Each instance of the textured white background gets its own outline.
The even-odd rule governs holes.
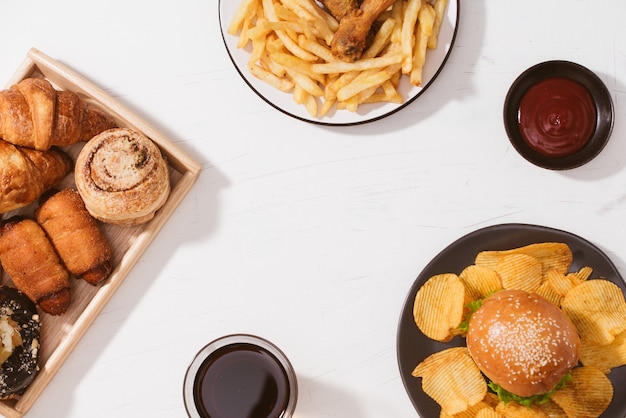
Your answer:
[[[331,128],[306,124],[279,113],[256,96],[236,73],[222,43],[215,0],[81,2],[77,0],[38,1],[26,0],[0,2],[0,86],[14,73],[31,46],[73,68],[160,129],[203,164],[200,179],[29,413],[28,417],[183,417],[182,382],[187,365],[204,343],[232,332],[256,333],[273,341],[287,353],[297,370],[300,388],[296,418],[369,418],[417,416],[403,388],[396,362],[396,326],[407,291],[425,264],[450,242],[476,229],[497,223],[520,222],[550,226],[579,234],[601,247],[623,272],[626,258],[626,141],[626,29],[623,25],[626,3],[620,0],[528,0],[521,2],[463,0],[457,40],[447,65],[433,86],[420,99],[396,115],[366,126]],[[502,123],[502,105],[509,86],[525,68],[551,58],[573,60],[595,71],[608,87],[614,100],[616,119],[612,139],[601,155],[585,167],[565,172],[552,172],[527,164],[509,144]]]

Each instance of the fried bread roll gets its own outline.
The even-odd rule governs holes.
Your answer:
[[[96,221],[88,212],[81,197],[76,190],[67,188],[46,197],[39,207],[35,212],[36,219],[46,232],[62,262],[70,273],[75,276],[83,279],[92,285],[96,285],[108,277],[110,271],[111,247]]]
[[[27,78],[6,90],[0,91],[0,137],[13,144],[45,151],[53,146],[66,146],[82,141],[87,141],[97,134],[116,125],[112,118],[100,110],[88,104],[75,93],[67,91],[57,91],[47,80],[39,78]]]
[[[41,196],[44,192],[57,184],[68,174],[73,170],[73,163],[70,157],[59,149],[53,148],[47,151],[39,151],[23,147],[15,146],[0,139],[0,213],[11,211],[28,205]]]
[[[89,213],[95,218],[106,223],[122,225],[135,225],[147,222],[153,218],[157,210],[162,207],[169,195],[170,187],[168,165],[157,145],[144,135],[131,129],[118,128],[106,131],[92,138],[82,149],[77,158],[75,172],[75,183]]]
[[[60,261],[51,243],[42,227],[34,220],[22,217],[12,217],[0,227],[0,262],[2,267],[11,278],[16,287],[45,312],[54,315],[60,315],[66,311],[70,301],[69,274]]]

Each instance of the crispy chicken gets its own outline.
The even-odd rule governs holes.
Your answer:
[[[358,8],[361,0],[319,0],[329,12],[339,21],[349,12]]]
[[[351,62],[357,61],[361,56],[367,45],[369,32],[372,26],[380,14],[386,10],[394,4],[396,0],[363,0],[359,8],[354,9],[345,14],[341,20],[338,28],[334,35],[331,45],[331,51],[335,57],[344,61]]]

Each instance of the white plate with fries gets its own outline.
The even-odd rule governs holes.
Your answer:
[[[428,279],[437,274],[446,273],[460,274],[464,268],[474,263],[476,256],[480,251],[493,250],[505,250],[543,242],[558,242],[567,244],[571,249],[573,256],[569,271],[577,271],[587,266],[593,269],[591,280],[595,278],[601,278],[611,281],[621,288],[622,292],[626,293],[626,285],[614,264],[598,247],[583,238],[565,231],[542,226],[523,224],[501,224],[477,230],[456,240],[437,255],[421,272],[411,287],[402,310],[398,328],[397,343],[397,353],[400,372],[407,393],[415,408],[422,417],[435,417],[440,415],[441,407],[422,390],[422,379],[411,376],[412,372],[419,363],[432,354],[451,347],[465,346],[465,339],[459,335],[448,342],[439,342],[426,337],[416,325],[413,316],[413,305],[417,292]],[[613,400],[600,418],[622,418],[626,416],[626,399],[623,395],[626,387],[626,365],[612,369],[608,376],[614,387]]]
[[[459,0],[397,0],[392,7],[379,16],[380,27],[372,41],[359,60],[349,63],[334,58],[329,45],[339,24],[316,0],[219,0],[219,19],[225,46],[238,72],[251,89],[270,105],[289,116],[308,122],[325,125],[352,125],[375,121],[398,111],[416,99],[432,84],[447,60],[455,40],[459,15]]]

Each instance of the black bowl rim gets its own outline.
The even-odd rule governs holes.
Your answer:
[[[564,60],[552,60],[536,64],[520,74],[512,84],[505,97],[503,116],[505,129],[511,143],[520,155],[528,161],[539,167],[555,170],[563,170],[577,168],[587,163],[596,157],[605,147],[612,133],[614,122],[614,107],[610,92],[602,81],[594,72],[579,64]],[[593,98],[597,111],[596,128],[592,137],[586,145],[576,153],[562,157],[550,157],[539,153],[531,148],[523,139],[518,129],[518,110],[521,99],[527,90],[533,85],[546,78],[561,77],[570,79],[585,86]]]

